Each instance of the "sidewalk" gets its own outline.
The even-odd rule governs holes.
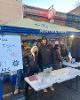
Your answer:
[[[76,88],[75,80],[73,80],[73,85],[72,85],[74,89],[67,88],[69,87],[67,86],[71,84],[69,84],[70,82],[71,81],[67,82],[66,82],[59,84],[54,85],[55,89],[56,90],[52,92],[49,88],[48,90],[50,91],[47,93],[43,93],[43,91],[38,92],[40,93],[40,100],[80,100],[80,81],[79,79],[78,85],[79,85],[77,90],[75,90]],[[33,100],[36,99],[36,95],[34,95],[34,91],[32,90],[30,90],[29,93],[30,97],[29,95],[29,100]],[[15,96],[15,99],[13,100],[24,100],[24,97],[22,92],[20,95]],[[8,96],[8,99],[4,98],[4,100],[11,100]]]

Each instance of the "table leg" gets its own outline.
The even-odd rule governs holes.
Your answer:
[[[36,92],[36,100],[40,100],[40,92]]]
[[[14,100],[15,96],[14,98],[14,93],[15,85],[14,80],[14,76],[10,76],[11,88],[12,91],[11,96],[11,100]]]

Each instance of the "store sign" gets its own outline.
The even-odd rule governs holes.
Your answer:
[[[18,70],[18,69],[22,69],[23,68],[22,57],[21,43],[20,36],[16,35],[0,35],[0,73],[10,72],[13,71],[11,72]]]

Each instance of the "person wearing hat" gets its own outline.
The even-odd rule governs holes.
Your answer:
[[[53,67],[53,48],[49,43],[48,45],[48,41],[46,37],[44,35],[41,40],[41,47],[40,45],[38,53],[39,61],[39,66],[41,70],[42,71],[47,68]],[[44,89],[44,92],[47,92],[47,89]],[[54,90],[52,87],[51,90]]]

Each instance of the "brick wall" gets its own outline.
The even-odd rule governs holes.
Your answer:
[[[21,0],[0,0],[0,24],[3,24],[9,21],[13,21],[14,19],[21,18],[23,17],[22,4]]]

